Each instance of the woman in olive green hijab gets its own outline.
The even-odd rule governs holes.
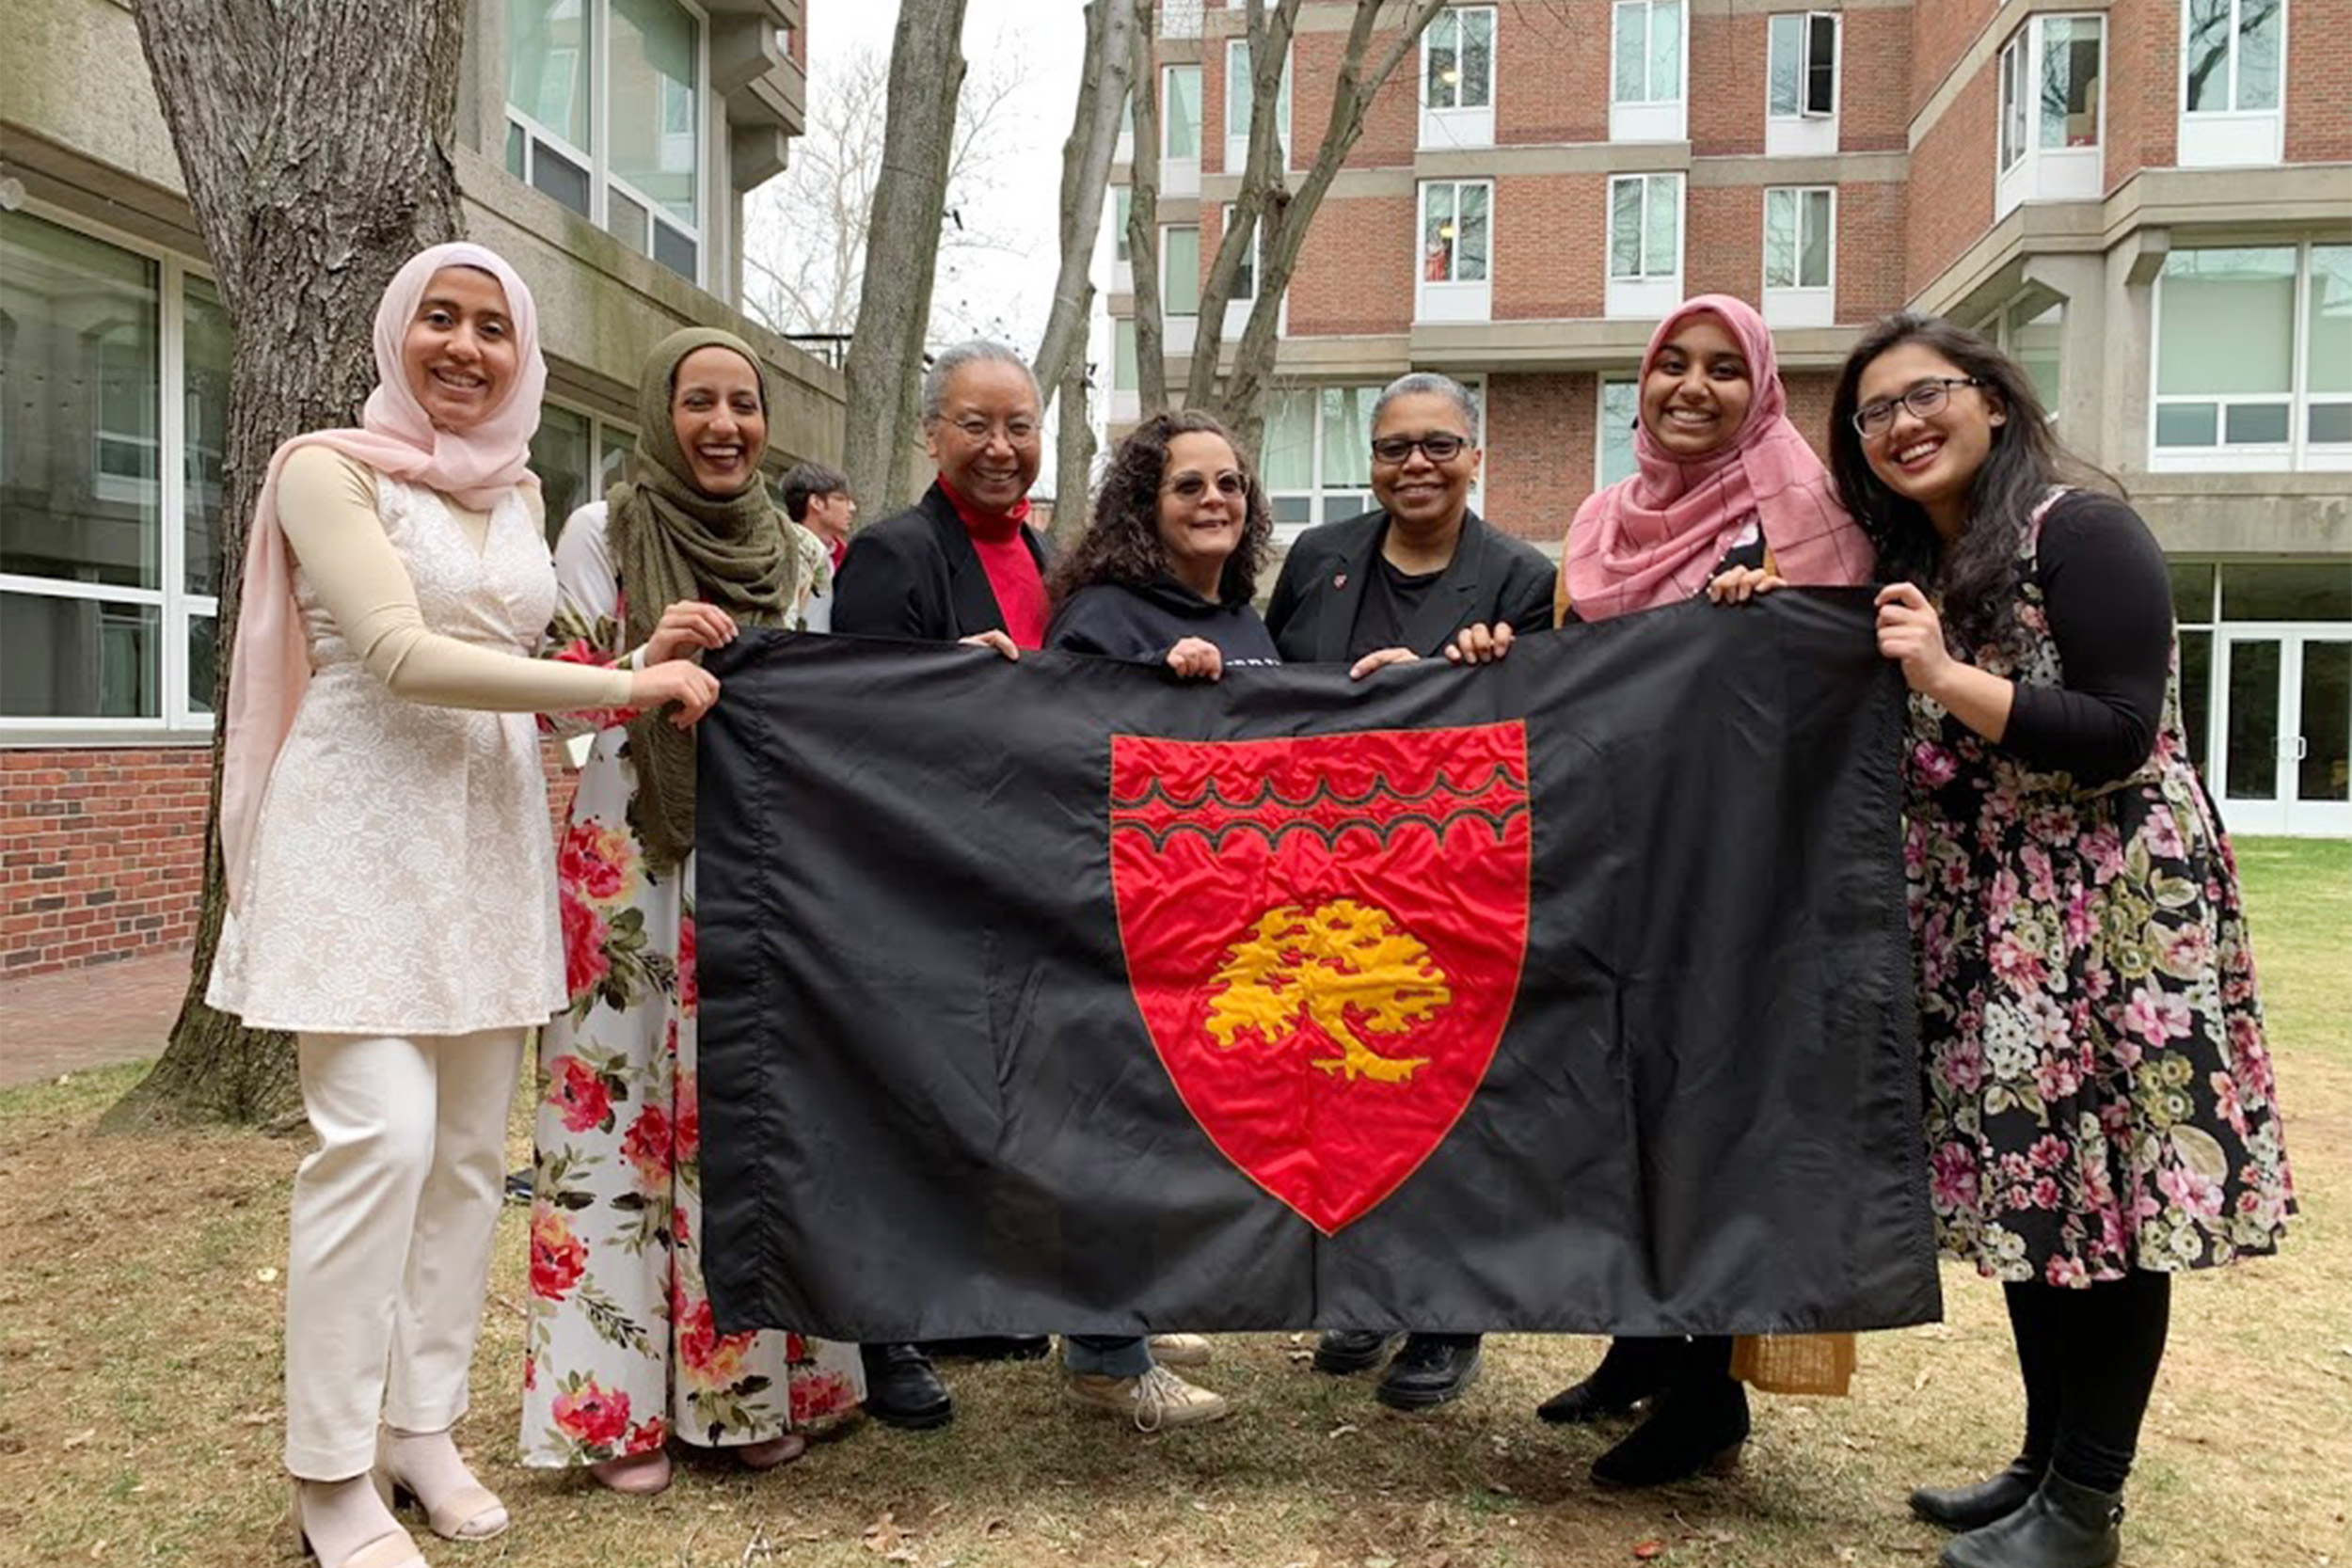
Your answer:
[[[694,747],[655,713],[601,715],[558,857],[569,1007],[542,1033],[522,1446],[532,1466],[588,1465],[602,1483],[628,1493],[657,1493],[670,1481],[669,1440],[732,1449],[745,1465],[763,1469],[799,1456],[808,1428],[846,1418],[863,1396],[857,1348],[785,1333],[716,1336],[701,1274],[693,862]],[[549,639],[550,657],[601,663],[649,661],[726,643],[742,626],[788,626],[827,570],[822,547],[772,506],[761,475],[769,413],[764,373],[752,348],[723,331],[686,330],[657,346],[641,380],[634,478],[571,516],[555,553],[562,601]]]

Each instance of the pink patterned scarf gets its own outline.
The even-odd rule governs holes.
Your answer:
[[[1785,415],[1787,402],[1770,331],[1753,307],[1730,295],[1709,294],[1688,299],[1658,325],[1644,355],[1643,378],[1673,334],[1695,314],[1711,313],[1724,323],[1745,355],[1754,394],[1747,414],[1728,442],[1700,458],[1672,455],[1645,426],[1636,432],[1637,473],[1589,497],[1579,509],[1568,535],[1563,570],[1567,604],[1581,620],[1594,621],[1688,599],[1703,590],[1711,570],[1753,521],[1758,526],[1780,575],[1795,585],[1851,585],[1868,581],[1875,555],[1866,535],[1843,508],[1822,463]]]
[[[365,402],[360,428],[320,431],[297,436],[278,447],[270,461],[248,533],[224,734],[219,830],[230,906],[238,904],[271,771],[293,724],[310,673],[308,647],[293,591],[292,560],[276,511],[278,478],[290,454],[306,445],[323,444],[389,477],[435,489],[477,511],[492,507],[517,484],[536,483],[528,472],[529,442],[539,422],[547,372],[537,342],[535,305],[530,291],[507,262],[483,246],[457,242],[430,247],[410,259],[394,274],[376,310],[373,340],[379,381]],[[407,382],[402,344],[435,273],[453,265],[478,269],[497,279],[504,293],[518,356],[518,371],[505,396],[480,422],[461,432],[435,428]]]

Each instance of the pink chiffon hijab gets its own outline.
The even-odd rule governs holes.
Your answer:
[[[287,440],[272,455],[249,528],[225,725],[219,830],[230,907],[239,902],[270,774],[291,729],[310,675],[309,650],[293,589],[293,562],[276,513],[278,480],[290,454],[308,445],[324,445],[384,475],[438,491],[475,510],[488,510],[517,485],[535,482],[528,472],[529,442],[539,423],[547,372],[537,341],[534,299],[517,274],[500,257],[479,245],[453,243],[433,246],[409,259],[391,277],[375,315],[373,340],[378,382],[365,402],[359,428],[310,432]],[[503,289],[518,357],[517,372],[503,399],[481,421],[463,431],[437,429],[407,383],[402,343],[436,272],[454,265],[491,275]]]
[[[1635,435],[1637,473],[1589,497],[1575,515],[1562,569],[1568,605],[1581,619],[1592,621],[1689,599],[1703,590],[1712,569],[1753,521],[1759,529],[1779,574],[1793,585],[1851,585],[1868,581],[1875,557],[1867,536],[1847,513],[1821,461],[1786,416],[1787,400],[1770,331],[1753,307],[1730,295],[1708,294],[1688,299],[1658,325],[1644,355],[1643,378],[1673,334],[1695,314],[1710,313],[1724,322],[1746,357],[1754,393],[1747,414],[1729,442],[1699,458],[1677,458],[1642,427]]]

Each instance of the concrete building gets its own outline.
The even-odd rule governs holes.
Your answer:
[[[184,942],[194,927],[209,769],[230,339],[126,0],[11,0],[0,9],[0,977],[40,973]],[[553,526],[610,479],[632,442],[636,369],[654,341],[687,322],[726,326],[759,345],[771,369],[773,465],[838,453],[843,409],[840,375],[740,316],[742,194],[779,171],[804,119],[804,0],[469,0],[455,154],[466,233],[506,255],[534,288],[550,374],[548,409],[532,451]]]
[[[2030,365],[2069,445],[2122,481],[2173,558],[2188,724],[2208,780],[2238,832],[2352,833],[2352,0],[1508,0],[1450,7],[1373,103],[1365,132],[1318,214],[1288,292],[1262,462],[1287,533],[1367,506],[1369,407],[1379,384],[1411,368],[1446,371],[1480,394],[1486,456],[1479,507],[1492,521],[1556,550],[1582,497],[1630,471],[1634,372],[1659,316],[1685,295],[1722,291],[1757,303],[1773,326],[1796,422],[1820,444],[1835,372],[1863,324],[1906,304],[1981,328]],[[1200,288],[1246,152],[1248,51],[1240,0],[1164,0],[1156,74],[1162,131],[1161,258],[1170,351],[1190,353]],[[1285,135],[1297,169],[1321,137],[1352,0],[1306,0],[1292,50]],[[1103,246],[1110,285],[1096,352],[1112,362],[1111,423],[1137,414],[1123,163]]]

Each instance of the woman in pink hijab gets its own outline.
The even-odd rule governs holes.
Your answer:
[[[599,670],[533,657],[556,595],[536,483],[525,468],[545,380],[531,294],[505,261],[480,246],[445,244],[415,256],[392,277],[373,324],[378,378],[358,428],[297,436],[274,454],[250,529],[225,731],[220,829],[230,902],[207,1001],[255,1027],[294,1032],[304,1103],[318,1143],[295,1176],[287,1288],[286,1404],[294,1529],[326,1568],[410,1568],[423,1560],[384,1497],[413,1495],[437,1535],[479,1541],[507,1528],[505,1508],[470,1475],[450,1433],[462,1412],[501,1188],[503,1126],[527,1033],[565,1003],[552,850],[533,712],[675,705],[675,721],[691,724],[716,700],[716,681],[688,661]]]
[[[1645,353],[1638,387],[1637,473],[1591,496],[1579,510],[1566,543],[1559,602],[1561,617],[1596,621],[1695,597],[1743,601],[1760,584],[1854,585],[1869,581],[1874,556],[1867,537],[1844,510],[1824,465],[1789,421],[1770,331],[1753,307],[1728,295],[1700,295],[1685,302],[1658,325]],[[1750,1431],[1746,1395],[1731,1373],[1733,1340],[1618,1338],[1596,1371],[1538,1407],[1548,1422],[1581,1423],[1629,1414],[1640,1401],[1650,1401],[1649,1418],[1593,1464],[1593,1478],[1601,1484],[1646,1487],[1734,1462]]]

